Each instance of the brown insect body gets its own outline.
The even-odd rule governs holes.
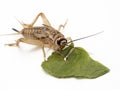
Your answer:
[[[46,60],[46,56],[45,52],[44,47],[47,47],[56,50],[54,51],[59,50],[60,50],[64,48],[67,44],[67,40],[62,33],[58,32],[62,29],[60,28],[64,28],[67,22],[66,21],[64,25],[60,25],[58,29],[59,30],[57,30],[53,28],[48,20],[44,14],[45,13],[39,13],[35,18],[31,24],[27,24],[19,22],[23,27],[24,28],[20,31],[13,28],[14,31],[18,32],[18,34],[22,34],[23,36],[24,37],[19,39],[15,42],[17,43],[6,44],[6,45],[11,46],[19,46],[19,43],[22,42],[29,44],[31,44],[39,46],[42,48],[44,56],[44,60]],[[41,16],[41,17],[43,21],[43,22],[42,26],[34,26],[35,22],[37,21],[40,16]],[[10,34],[12,35],[16,35],[16,33],[14,34]]]
[[[46,56],[45,52],[44,47],[47,47],[52,49],[56,51],[58,50],[62,50],[66,45],[72,42],[83,39],[93,36],[94,36],[103,32],[104,31],[94,34],[84,37],[73,40],[72,41],[70,37],[66,38],[64,36],[61,32],[58,32],[62,29],[60,28],[64,28],[67,23],[66,21],[64,25],[60,25],[58,29],[57,30],[53,28],[48,20],[44,14],[45,13],[39,13],[35,18],[31,24],[27,24],[19,22],[23,27],[24,28],[20,31],[13,28],[14,32],[15,31],[19,33],[9,34],[6,35],[13,35],[22,34],[23,36],[24,37],[19,39],[15,42],[17,43],[6,44],[6,45],[11,46],[19,46],[19,43],[22,42],[29,44],[31,44],[36,45],[41,47],[44,55],[44,60],[46,60]],[[40,16],[41,16],[41,17],[43,21],[43,22],[42,26],[34,26],[35,22],[37,21]],[[69,42],[67,41],[70,40]]]
[[[24,37],[25,38],[27,39],[36,41],[36,40],[40,42],[40,44],[41,46],[41,42],[44,46],[45,47],[51,48],[55,50],[59,50],[65,47],[66,46],[62,46],[58,45],[57,41],[59,41],[61,39],[65,39],[64,35],[57,30],[50,26],[44,25],[40,27],[25,28],[21,30],[23,31],[20,32]],[[38,43],[34,43],[32,42],[31,44],[39,45]]]
[[[17,43],[6,44],[6,45],[11,46],[19,46],[20,41],[21,42],[29,44],[36,45],[41,47],[44,55],[44,60],[46,60],[46,56],[45,52],[44,47],[47,47],[56,50],[54,51],[61,50],[68,44],[74,41],[80,40],[86,38],[97,35],[97,34],[101,33],[101,32],[91,35],[77,39],[73,40],[72,41],[70,37],[66,38],[65,38],[63,34],[59,32],[62,29],[60,28],[64,28],[67,23],[67,20],[64,25],[60,25],[58,29],[57,30],[53,28],[48,20],[44,14],[45,13],[39,13],[35,18],[32,23],[28,24],[23,23],[19,22],[23,27],[24,28],[20,31],[13,28],[14,32],[15,31],[19,33],[9,34],[6,35],[13,35],[22,34],[23,36],[24,37],[19,39],[15,42]],[[43,21],[43,22],[42,26],[38,27],[39,26],[34,26],[35,22],[37,21],[40,16],[41,16],[41,17]],[[69,42],[67,41],[70,40]]]

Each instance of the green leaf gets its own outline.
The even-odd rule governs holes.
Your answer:
[[[69,78],[69,77],[75,77],[75,78],[96,78],[98,77],[105,74],[106,73],[109,72],[109,69],[100,63],[92,59],[91,57],[88,55],[88,53],[82,48],[81,47],[74,47],[74,45],[73,44],[70,45],[68,47],[61,51],[59,51],[59,53],[58,52],[53,52],[51,56],[49,56],[47,61],[45,61],[42,63],[42,67],[49,74],[58,78]],[[68,55],[67,59],[66,59],[66,61],[64,60],[64,57]],[[70,51],[71,53],[69,53]],[[68,55],[68,53],[70,54]],[[71,51],[72,50],[72,51]]]

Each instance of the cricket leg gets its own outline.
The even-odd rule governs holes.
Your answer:
[[[20,41],[21,42],[34,45],[38,45],[38,46],[42,47],[43,54],[44,56],[44,60],[46,60],[46,54],[44,48],[44,44],[43,46],[42,42],[36,40],[32,40],[23,38],[21,38],[17,40],[16,43],[5,44],[5,45],[12,46],[19,46]]]
[[[74,46],[64,58],[65,62],[69,56],[73,51],[75,48]]]
[[[33,23],[27,24],[26,24],[22,22],[23,23],[19,22],[24,28],[28,28],[33,27],[33,26],[41,15],[42,21],[43,19],[43,24],[50,26],[51,26],[51,25],[44,13],[39,13],[32,22]]]
[[[35,40],[28,39],[24,38],[21,38],[17,40],[16,43],[5,44],[5,45],[12,46],[19,46],[20,41],[21,42],[34,45],[42,46],[43,45],[42,42]]]
[[[70,37],[65,38],[68,40],[66,41],[72,41],[72,38]]]
[[[5,44],[5,45],[10,46],[19,46],[19,42],[20,43],[22,38],[21,38],[17,40],[16,43]]]
[[[57,51],[54,51],[64,58],[65,57],[61,52]]]
[[[46,54],[44,49],[44,45],[42,48],[44,59],[45,62],[46,60]]]
[[[63,28],[64,29],[66,25],[68,20],[67,19],[63,25],[61,25],[63,24],[59,25],[58,30],[59,31]]]
[[[69,52],[64,58],[65,62],[69,56],[75,48],[72,48]],[[66,37],[67,41],[71,41],[70,42],[72,41],[71,37],[67,37],[67,39]]]

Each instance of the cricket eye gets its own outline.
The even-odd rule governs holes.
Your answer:
[[[61,38],[57,40],[57,44],[60,46],[65,46],[67,44],[67,40],[65,38]]]

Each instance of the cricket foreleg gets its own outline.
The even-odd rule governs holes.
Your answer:
[[[58,30],[59,31],[63,28],[64,29],[66,25],[68,20],[66,20],[66,22],[62,25],[63,24],[59,25]]]
[[[41,15],[42,21],[43,19],[43,24],[50,26],[51,26],[51,25],[47,18],[44,14],[45,13],[39,13],[32,22],[33,23],[27,24],[26,24],[22,22],[22,24],[20,21],[20,23],[24,28],[28,28],[33,27],[33,26]]]
[[[65,62],[69,56],[73,51],[75,48],[72,48],[69,52],[64,58]]]
[[[68,40],[66,41],[72,41],[72,38],[70,37],[65,38]]]

